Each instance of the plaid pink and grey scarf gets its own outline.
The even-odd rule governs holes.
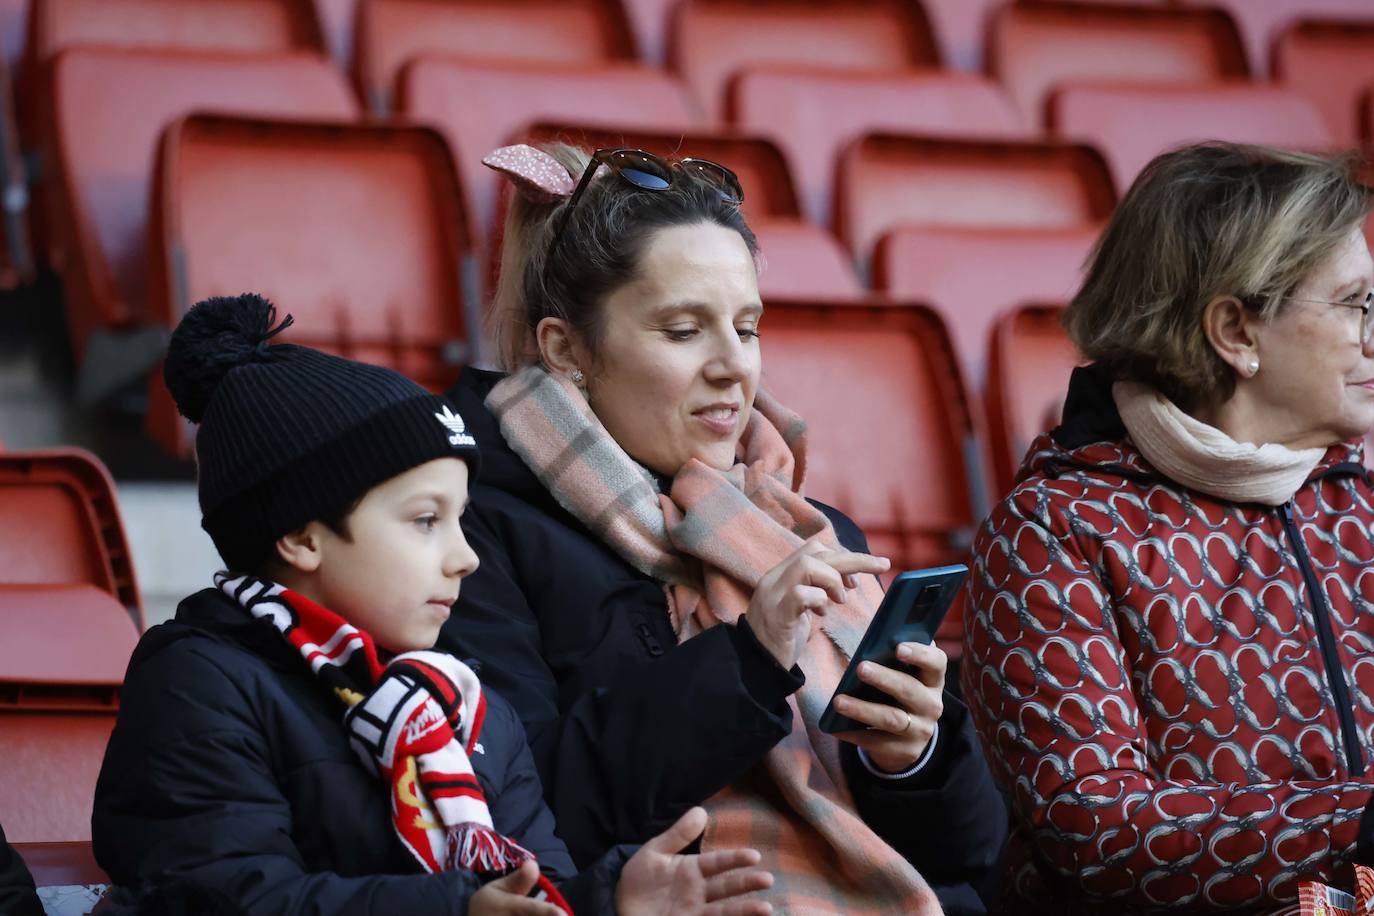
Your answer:
[[[218,573],[215,584],[254,617],[273,626],[300,654],[315,674],[345,705],[344,723],[352,747],[366,766],[388,786],[393,827],[401,841],[428,873],[461,869],[488,879],[507,874],[534,856],[496,830],[469,756],[480,737],[486,706],[479,680],[470,668],[447,653],[431,651],[406,652],[383,665],[370,635],[354,627],[337,614],[280,585],[253,577]],[[547,877],[541,875],[530,896],[554,903],[570,914],[571,908]]]
[[[637,569],[663,582],[675,630],[682,641],[712,626],[738,621],[763,575],[809,540],[839,546],[827,518],[801,496],[805,465],[805,424],[760,390],[740,444],[741,461],[724,473],[692,459],[675,476],[670,497],[661,493],[652,475],[617,445],[573,384],[533,365],[502,380],[485,401],[499,421],[504,438],[563,506]],[[938,900],[918,871],[860,819],[841,772],[837,741],[816,725],[882,596],[877,579],[864,575],[843,606],[832,607],[813,629],[800,661],[807,684],[788,700],[794,711],[792,732],[768,753],[760,767],[776,791],[759,792],[750,778],[726,789],[705,803],[712,818],[702,848],[755,847],[763,853],[763,867],[776,876],[768,898],[791,914],[939,914]]]

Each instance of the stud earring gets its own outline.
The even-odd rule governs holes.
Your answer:
[[[570,375],[571,380],[574,384],[579,386],[583,384],[585,377],[581,369],[574,369]]]
[[[1247,365],[1248,375],[1253,376],[1258,373],[1260,366],[1258,359],[1251,359]]]

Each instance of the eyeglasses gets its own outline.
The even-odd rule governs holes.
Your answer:
[[[1367,345],[1374,334],[1374,323],[1370,319],[1371,306],[1374,306],[1374,289],[1365,295],[1362,302],[1357,302],[1291,297],[1283,297],[1289,301],[1323,304],[1358,309],[1362,312],[1360,331],[1360,341],[1362,345]]]
[[[729,168],[708,160],[687,158],[673,163],[643,150],[628,148],[604,148],[594,152],[573,193],[561,214],[549,248],[550,253],[556,249],[573,210],[600,167],[604,165],[613,173],[636,188],[648,191],[663,191],[670,188],[678,174],[692,174],[702,178],[717,188],[723,201],[737,205],[743,203],[743,191],[737,175]]]

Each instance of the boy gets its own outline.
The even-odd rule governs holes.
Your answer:
[[[145,633],[130,663],[119,720],[110,740],[96,792],[92,839],[97,860],[144,912],[283,914],[658,913],[683,905],[695,913],[767,913],[767,904],[735,898],[771,883],[751,849],[695,857],[677,855],[705,826],[700,808],[632,855],[618,849],[579,875],[557,835],[516,715],[458,660],[430,650],[465,577],[478,565],[459,524],[479,449],[450,404],[392,371],[269,340],[292,321],[274,327],[275,309],[259,296],[207,299],[190,310],[172,336],[163,375],[183,415],[200,425],[196,438],[203,523],[230,571],[180,605],[175,619]]]

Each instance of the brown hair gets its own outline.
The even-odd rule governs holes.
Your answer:
[[[1204,306],[1221,296],[1233,296],[1269,320],[1286,307],[1285,298],[1363,222],[1370,208],[1369,190],[1356,178],[1361,163],[1355,155],[1313,155],[1259,146],[1214,142],[1189,146],[1160,155],[1146,166],[1114,213],[1090,256],[1087,277],[1065,313],[1064,325],[1083,354],[1105,367],[1112,379],[1138,381],[1156,388],[1185,410],[1193,409],[1207,396],[1231,397],[1236,376],[1210,345],[1201,323]]]
[[[533,334],[543,317],[565,318],[593,350],[599,337],[601,307],[608,295],[635,278],[643,251],[655,229],[708,222],[738,231],[752,256],[757,256],[757,243],[737,204],[723,200],[717,187],[691,170],[675,169],[672,184],[662,191],[641,190],[611,174],[593,179],[568,217],[556,247],[550,249],[554,229],[569,202],[541,203],[513,193],[505,224],[499,276],[492,311],[494,330],[503,366],[510,371],[535,362],[538,357]],[[564,144],[550,144],[544,150],[565,166],[576,181],[591,160],[589,152]]]

